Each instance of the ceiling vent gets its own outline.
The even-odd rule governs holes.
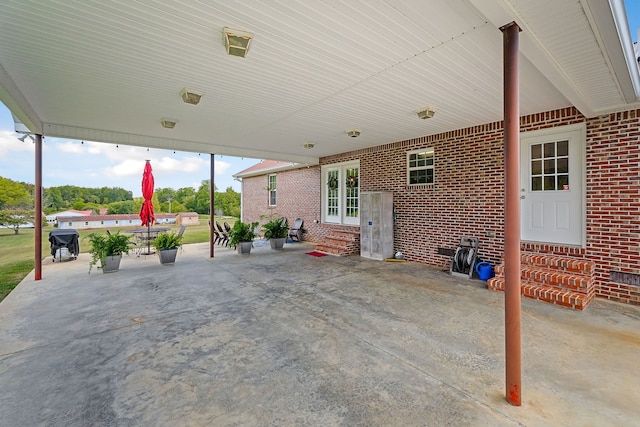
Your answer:
[[[423,119],[427,119],[432,118],[435,114],[435,110],[429,107],[426,107],[426,108],[416,111],[418,118]]]
[[[356,137],[360,136],[361,132],[360,130],[356,129],[351,129],[346,132],[348,136],[352,138],[356,138]]]
[[[162,126],[165,128],[172,129],[176,126],[177,120],[166,118],[162,118],[161,121]]]
[[[226,50],[229,55],[236,56],[244,58],[249,50],[250,44],[253,37],[253,33],[251,33],[239,30],[235,30],[224,26],[223,31],[223,36]]]
[[[188,104],[196,105],[200,102],[201,98],[204,94],[204,93],[185,88],[183,88],[180,92],[180,94],[184,102]]]

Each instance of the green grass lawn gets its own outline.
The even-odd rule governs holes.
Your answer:
[[[1,228],[0,234],[0,302],[34,269],[34,229],[20,229],[19,234],[15,235],[13,230]],[[209,242],[208,215],[199,215],[200,224],[188,226],[183,236],[183,244]],[[86,253],[89,249],[89,243],[85,236],[91,233],[104,233],[107,229],[93,229],[91,230],[78,230],[80,237],[80,253]],[[48,226],[43,228],[42,235],[42,258],[50,257],[50,244],[48,240],[49,232],[55,228]],[[221,224],[226,220],[232,227],[237,219],[226,217],[215,217]],[[112,232],[134,228],[129,226],[120,228],[114,227],[108,229]],[[180,227],[172,225],[170,229],[177,231]]]

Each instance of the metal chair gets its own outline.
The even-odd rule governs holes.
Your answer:
[[[215,223],[217,227],[222,239],[221,244],[225,246],[227,246],[229,241],[229,237],[228,234],[222,226],[217,220]]]

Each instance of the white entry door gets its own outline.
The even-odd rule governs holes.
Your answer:
[[[584,160],[585,130],[584,125],[573,125],[564,127],[524,133],[521,134],[521,240],[574,245],[583,245],[585,232],[584,215]]]

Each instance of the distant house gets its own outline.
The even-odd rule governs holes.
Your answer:
[[[179,225],[198,225],[199,223],[199,216],[197,212],[181,212],[176,215],[176,224]]]
[[[92,215],[92,210],[74,210],[72,209],[46,215],[46,219],[47,223],[51,224],[55,224],[58,217],[86,216]]]
[[[72,216],[58,217],[58,229],[82,229],[105,228],[114,227],[141,226],[141,221],[139,215],[135,214],[116,214],[112,215],[99,215],[77,216]],[[176,224],[176,214],[156,214],[156,224]]]

